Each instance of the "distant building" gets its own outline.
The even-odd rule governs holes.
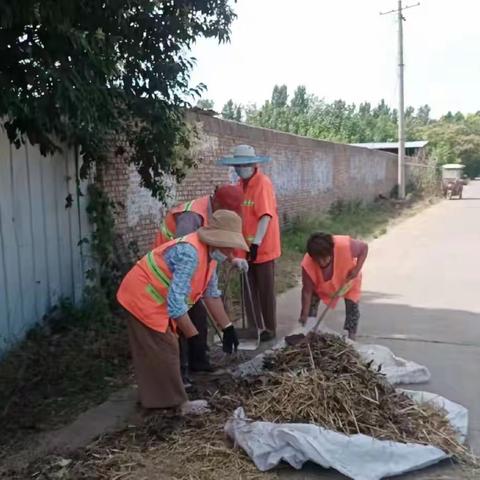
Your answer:
[[[371,143],[355,143],[350,145],[354,146],[383,151],[395,154],[398,154],[398,142],[375,142]],[[405,142],[406,155],[412,157],[422,158],[424,155],[424,148],[428,143],[428,141],[422,141],[409,141]]]

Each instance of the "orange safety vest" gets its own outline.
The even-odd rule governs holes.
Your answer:
[[[216,268],[216,262],[210,259],[208,246],[200,241],[196,232],[186,236],[166,243],[152,250],[140,260],[136,264],[127,274],[124,278],[117,293],[117,300],[123,307],[149,328],[163,333],[167,331],[169,324],[169,317],[167,307],[167,300],[172,274],[164,259],[164,252],[170,247],[180,242],[189,243],[195,248],[199,257],[198,265],[191,282],[191,291],[187,302],[191,305],[195,304],[203,295]]]
[[[159,230],[156,235],[153,248],[155,248],[176,238],[176,224],[175,215],[187,212],[193,212],[201,216],[203,220],[203,226],[208,225],[208,218],[210,199],[208,195],[191,201],[180,204],[168,211],[163,221]]]
[[[311,279],[314,284],[316,293],[325,304],[329,303],[336,292],[345,284],[345,280],[350,270],[355,267],[357,260],[352,256],[350,243],[351,239],[349,236],[333,236],[334,243],[333,264],[333,274],[331,280],[324,281],[322,270],[318,264],[312,258],[308,253],[304,257],[301,265]],[[353,280],[351,287],[343,297],[356,302],[360,301],[361,291],[361,284],[362,278],[361,273]],[[335,308],[338,298],[331,303],[331,308]]]
[[[258,251],[257,258],[255,264],[264,263],[279,258],[281,253],[280,230],[276,199],[274,189],[271,180],[257,168],[257,171],[248,181],[240,180],[239,184],[242,188],[244,192],[244,201],[242,205],[242,215],[243,233],[248,245],[252,243],[256,234],[259,221],[262,216],[267,215],[271,217],[267,230]],[[246,252],[242,251],[236,251],[236,255],[242,258],[246,258]]]

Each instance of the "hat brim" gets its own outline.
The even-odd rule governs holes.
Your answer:
[[[223,157],[219,159],[218,164],[225,166],[238,166],[256,164],[262,164],[267,163],[271,161],[271,157],[259,156],[237,156],[233,157]]]
[[[248,252],[249,248],[242,234],[223,230],[213,229],[206,227],[201,227],[198,231],[198,235],[201,241],[209,246],[231,248],[240,249]]]

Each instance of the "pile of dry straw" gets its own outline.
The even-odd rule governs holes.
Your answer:
[[[356,351],[338,336],[324,334],[311,336],[299,345],[280,350],[266,360],[265,367],[269,370],[265,377],[258,380],[258,384],[251,389],[251,393],[243,404],[249,418],[274,422],[311,423],[349,435],[359,433],[386,440],[434,445],[461,459],[469,456],[469,450],[456,440],[456,433],[446,418],[445,412],[431,405],[418,405],[405,394],[396,392],[395,388],[387,382],[381,372],[371,368],[371,364],[363,362]]]
[[[265,372],[261,376],[235,381],[229,376],[207,382],[194,393],[199,398],[208,398],[212,407],[212,413],[199,418],[185,418],[163,414],[151,417],[140,426],[100,440],[86,449],[67,466],[62,465],[66,475],[57,477],[37,475],[32,478],[44,480],[48,478],[75,479],[100,479],[137,480],[153,478],[187,480],[218,480],[228,478],[252,480],[278,477],[276,473],[260,473],[242,450],[231,448],[224,437],[223,426],[236,407],[243,406],[250,419],[277,422],[313,423],[348,435],[362,433],[381,439],[435,445],[464,463],[472,464],[475,460],[467,448],[456,440],[456,434],[445,417],[445,412],[428,405],[419,406],[404,394],[397,393],[380,372],[372,369],[360,359],[356,351],[339,337],[323,334],[309,337],[307,342],[277,351],[265,360]]]

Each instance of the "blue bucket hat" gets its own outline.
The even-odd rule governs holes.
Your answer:
[[[222,157],[218,162],[219,165],[230,166],[238,166],[267,163],[272,159],[269,157],[261,156],[257,156],[253,147],[248,145],[237,145],[233,150],[233,155],[230,157]]]

